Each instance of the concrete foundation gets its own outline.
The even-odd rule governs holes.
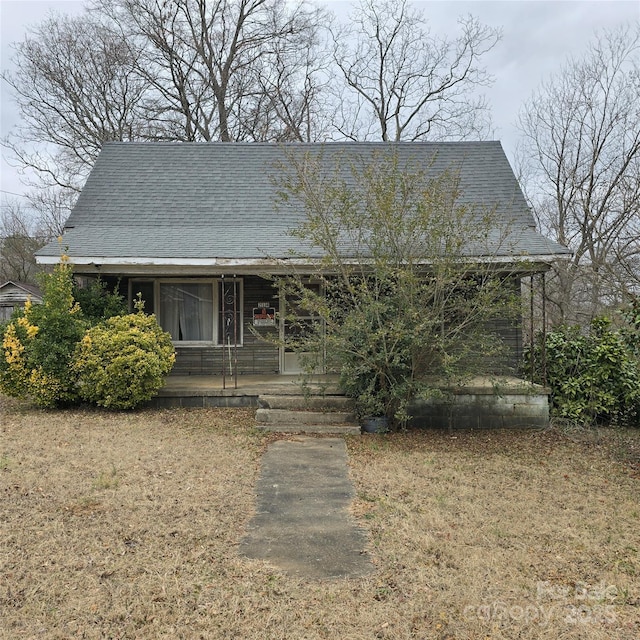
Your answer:
[[[430,400],[417,400],[411,405],[410,412],[413,417],[409,426],[432,428],[461,429],[530,428],[546,428],[549,423],[548,389],[513,378],[497,380],[475,380],[459,387],[445,389],[443,398]]]

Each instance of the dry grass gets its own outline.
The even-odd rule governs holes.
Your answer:
[[[555,432],[423,433],[348,438],[351,472],[358,494],[353,513],[369,531],[376,572],[365,579],[318,582],[294,579],[267,565],[237,556],[237,545],[253,509],[255,484],[266,437],[254,431],[251,411],[41,412],[0,398],[0,485],[2,492],[0,539],[0,638],[88,638],[397,639],[634,638],[640,637],[640,512],[637,469],[640,433],[608,433],[595,442],[570,439]]]

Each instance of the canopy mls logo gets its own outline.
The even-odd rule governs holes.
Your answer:
[[[541,581],[536,584],[536,602],[522,605],[496,601],[479,605],[469,605],[464,608],[464,618],[482,621],[486,624],[498,622],[546,627],[555,622],[570,625],[614,625],[617,620],[614,602],[619,594],[617,587],[602,582],[596,586],[578,582],[573,586],[555,585],[547,581]]]

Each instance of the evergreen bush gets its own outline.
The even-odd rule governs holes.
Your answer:
[[[99,277],[90,282],[87,286],[81,287],[74,285],[73,290],[73,294],[74,298],[79,304],[84,316],[88,319],[91,325],[95,325],[110,317],[118,315],[125,315],[128,311],[127,306],[123,296],[118,291],[118,284],[111,291],[105,281]]]
[[[51,274],[44,274],[40,282],[43,293],[43,303],[36,305],[27,302],[24,309],[16,312],[2,334],[2,356],[0,360],[0,390],[8,395],[29,398],[38,406],[48,408],[71,404],[78,401],[76,386],[76,377],[71,367],[73,354],[88,325],[79,306],[74,300],[72,292],[73,285],[72,268],[64,255]]]
[[[546,334],[545,340],[539,335],[533,347],[533,359],[531,349],[525,354],[526,370],[530,374],[533,360],[533,377],[536,382],[543,383],[542,352],[544,346],[546,367],[546,384],[551,388],[552,415],[588,426],[600,424],[636,424],[640,407],[640,368],[635,341],[629,339],[630,328],[615,329],[609,318],[598,318],[593,321],[586,332],[578,326],[564,326]]]
[[[73,367],[77,377],[79,394],[84,400],[109,409],[132,409],[153,397],[162,386],[175,361],[175,354],[170,335],[162,330],[153,315],[147,315],[139,311],[137,313],[113,317],[87,331],[77,347]]]
[[[140,308],[136,314],[108,316],[123,311],[123,301],[116,291],[111,292],[99,281],[81,293],[74,285],[72,267],[67,257],[63,256],[52,273],[42,275],[43,302],[34,306],[28,301],[24,308],[16,311],[9,322],[0,327],[1,349],[0,356],[0,391],[8,395],[28,399],[43,408],[53,408],[86,401],[106,408],[119,409],[133,408],[152,397],[162,386],[174,363],[175,355],[170,335],[162,331],[154,316],[145,315]],[[84,305],[83,309],[73,294],[78,294]]]

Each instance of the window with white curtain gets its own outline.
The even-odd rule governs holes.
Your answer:
[[[169,332],[175,342],[213,341],[214,337],[214,297],[213,293],[214,283],[181,282],[176,284],[160,283],[160,323],[165,331]]]
[[[157,303],[155,309],[160,324],[164,330],[170,333],[174,342],[189,343],[242,344],[243,335],[242,326],[243,311],[242,298],[242,279],[229,279],[220,280],[198,281],[156,281]],[[142,292],[144,300],[153,298],[152,292],[155,287],[151,287],[149,292]],[[142,289],[137,281],[131,291]],[[146,282],[147,286],[153,282]]]

